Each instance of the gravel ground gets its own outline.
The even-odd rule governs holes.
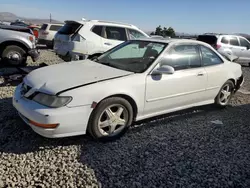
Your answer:
[[[239,92],[232,100],[232,105],[222,111],[210,106],[201,107],[167,115],[137,123],[120,139],[114,142],[106,143],[99,143],[86,136],[58,139],[47,139],[37,135],[19,119],[11,104],[11,98],[15,87],[8,86],[0,88],[0,187],[126,187],[130,188],[137,187],[235,187],[250,187],[250,132],[248,115],[250,110],[250,95],[245,95]],[[62,61],[49,51],[42,48],[39,63],[45,62],[51,64]],[[250,91],[250,67],[244,67],[245,82],[243,87],[243,91]],[[212,124],[216,120],[220,120],[224,124]],[[1,72],[12,71],[6,69]]]

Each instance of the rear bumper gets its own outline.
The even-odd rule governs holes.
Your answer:
[[[31,57],[33,62],[37,61],[40,55],[40,52],[35,48],[36,49],[32,49],[28,51],[28,53]]]
[[[52,43],[52,41],[44,39],[38,39],[38,44],[51,45]]]
[[[87,58],[88,56],[89,55],[85,55],[80,53],[70,52],[69,51],[64,55],[59,54],[61,53],[56,53],[59,57],[65,61],[70,61],[83,60]]]

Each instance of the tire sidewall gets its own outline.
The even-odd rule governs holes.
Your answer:
[[[88,126],[88,129],[90,133],[94,138],[104,141],[109,140],[113,140],[118,138],[122,136],[127,130],[132,123],[133,119],[133,109],[130,103],[126,100],[122,98],[117,97],[105,99],[101,102],[100,102],[94,110],[92,114],[90,119],[91,119]],[[100,117],[108,106],[112,105],[115,104],[121,105],[127,110],[128,114],[128,120],[124,128],[121,132],[116,135],[103,136],[100,132],[98,126],[98,122]]]
[[[4,64],[10,66],[20,66],[25,64],[27,60],[27,56],[25,51],[20,47],[18,46],[13,45],[9,46],[6,46],[8,47],[4,48],[2,53],[1,56],[2,59]],[[21,56],[21,58],[17,64],[11,63],[9,59],[7,57],[9,53],[12,53],[10,52],[19,53]]]
[[[229,80],[224,84],[223,85],[220,90],[217,96],[216,95],[216,100],[215,101],[216,105],[221,106],[219,107],[224,107],[228,105],[230,102],[233,95],[233,88],[235,87],[233,82]],[[232,89],[231,94],[228,101],[226,102],[228,103],[224,103],[226,104],[221,103],[220,98],[221,92],[226,85],[230,85],[231,89]]]

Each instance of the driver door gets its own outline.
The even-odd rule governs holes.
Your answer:
[[[184,44],[173,47],[169,54],[164,57],[164,64],[172,66],[176,71],[172,74],[157,74],[159,75],[149,74],[146,78],[146,90],[144,115],[150,115],[167,112],[169,111],[173,111],[201,102],[205,100],[205,91],[207,80],[207,74],[205,70],[201,65],[201,60],[199,52],[199,47],[196,45],[190,45]],[[155,67],[156,68],[161,67],[161,62]]]

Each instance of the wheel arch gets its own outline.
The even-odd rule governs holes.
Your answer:
[[[235,86],[236,86],[236,82],[235,79],[231,78],[226,81],[232,81],[234,85]]]
[[[11,45],[15,45],[22,48],[27,54],[28,50],[28,47],[24,44],[22,42],[16,41],[10,40],[12,41],[6,41],[1,43],[0,45],[0,49],[2,52],[4,48]]]
[[[133,111],[133,119],[134,121],[136,117],[138,112],[138,108],[137,104],[134,99],[130,96],[126,94],[112,94],[114,95],[110,95],[104,98],[97,103],[96,107],[98,107],[98,106],[103,100],[114,97],[119,97],[124,99],[128,101],[132,107]],[[93,114],[94,109],[92,112]]]

